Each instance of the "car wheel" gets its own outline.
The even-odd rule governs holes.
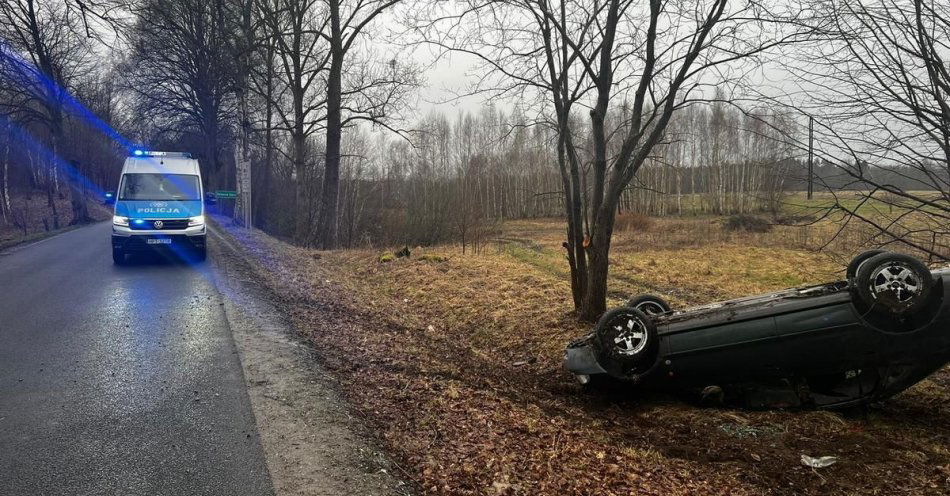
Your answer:
[[[112,256],[114,264],[119,265],[126,265],[126,255],[124,251],[118,250],[112,250]]]
[[[655,361],[659,346],[657,330],[652,318],[643,312],[634,308],[622,307],[606,312],[596,324],[594,342],[596,346],[598,360],[601,366],[613,375],[620,376],[628,376],[642,373],[651,368]]]
[[[896,253],[882,253],[872,257],[861,264],[855,279],[856,290],[861,300],[873,310],[880,311],[894,315],[908,314],[923,307],[929,300],[934,282],[930,271],[920,260],[907,255]]]
[[[876,249],[864,251],[853,258],[847,267],[846,272],[846,279],[850,282],[852,282],[856,276],[859,268],[864,262],[873,257],[880,254],[887,253],[887,250]]]
[[[196,250],[196,257],[195,257],[197,262],[203,262],[206,260],[207,256],[207,251],[205,247]]]
[[[634,308],[652,317],[658,315],[671,311],[670,305],[661,297],[653,295],[640,295],[628,301],[626,306],[630,308]]]

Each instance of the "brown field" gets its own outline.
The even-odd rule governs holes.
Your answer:
[[[562,249],[563,223],[553,220],[508,222],[477,254],[463,255],[455,245],[413,250],[412,256],[381,263],[379,250],[319,252],[293,247],[257,232],[236,230],[232,234],[247,250],[263,281],[275,290],[300,332],[310,340],[356,410],[367,419],[421,492],[435,494],[664,494],[950,494],[950,371],[943,371],[883,405],[852,413],[766,411],[702,408],[683,398],[630,391],[587,392],[560,367],[564,344],[588,329],[573,317]],[[778,226],[768,233],[724,233],[719,218],[649,219],[645,230],[617,232],[612,250],[610,292],[613,305],[641,291],[662,294],[675,305],[692,304],[840,278],[847,259],[867,241],[860,231],[848,232],[820,254],[810,249],[823,244],[836,227],[828,222],[806,228]],[[838,464],[816,471],[801,465],[800,455],[838,455]]]

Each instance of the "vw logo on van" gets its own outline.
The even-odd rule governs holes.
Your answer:
[[[160,208],[168,206],[167,202],[155,201],[156,202],[152,202],[148,205],[151,207]]]
[[[156,220],[153,224],[156,230],[157,229],[162,229],[164,224],[163,221],[159,220]]]

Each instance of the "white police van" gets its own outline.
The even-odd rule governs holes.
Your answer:
[[[107,203],[115,203],[113,220],[112,239],[113,262],[124,265],[127,254],[158,249],[167,250],[177,255],[193,254],[195,259],[202,262],[206,257],[206,230],[204,214],[203,189],[198,162],[187,153],[136,150],[125,160],[117,192],[106,193]]]

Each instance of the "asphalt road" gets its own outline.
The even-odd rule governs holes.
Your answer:
[[[195,265],[148,260],[117,268],[111,261],[108,224],[103,223],[69,232],[34,244],[0,253],[0,495],[116,494],[141,495],[261,495],[273,492],[234,342],[207,264]]]

